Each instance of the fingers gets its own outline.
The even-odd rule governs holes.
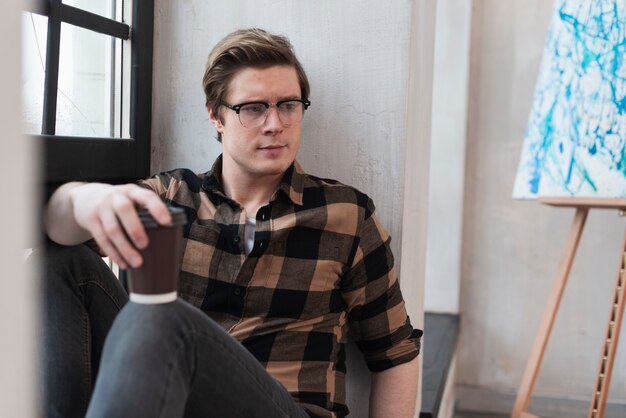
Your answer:
[[[111,196],[111,205],[112,211],[106,211],[101,214],[102,228],[107,238],[106,240],[115,255],[125,265],[137,268],[142,264],[143,260],[137,249],[145,249],[149,243],[148,236],[136,211],[136,207],[146,207],[158,223],[163,225],[171,223],[171,216],[166,206],[155,192],[133,185],[126,185],[121,188],[120,193],[116,193]]]
[[[94,239],[102,251],[114,262],[122,269],[125,269],[129,267],[129,265],[125,259],[116,248],[108,237],[99,221],[97,221],[92,224],[92,230],[91,232]]]
[[[149,242],[148,236],[137,214],[136,207],[141,206],[146,206],[157,222],[164,224],[171,223],[171,217],[166,206],[154,192],[135,185],[128,185],[122,188],[121,193],[114,194],[111,198],[112,211],[103,213],[101,217],[104,231],[115,250],[126,263],[132,267],[139,267],[143,261],[137,249],[147,248]]]
[[[114,195],[112,199],[113,214],[107,214],[107,221],[111,223],[111,232],[120,241],[115,241],[126,247],[127,242],[125,242],[128,236],[135,247],[141,249],[145,248],[148,244],[148,238],[144,228],[137,214],[134,203],[131,199],[124,195]],[[123,229],[120,229],[120,222]],[[123,231],[127,232],[125,235]],[[109,232],[107,229],[105,232]]]
[[[102,225],[103,230],[108,240],[114,248],[115,252],[119,254],[124,263],[136,268],[142,264],[142,257],[136,248],[144,248],[147,244],[148,240],[144,229],[138,218],[133,206],[131,202],[125,203],[119,203],[119,198],[114,198],[113,207],[119,210],[115,212],[109,210],[101,215]]]
[[[133,187],[129,194],[129,196],[137,206],[145,207],[159,224],[164,225],[169,225],[172,221],[171,216],[165,204],[158,195],[151,191],[132,184]]]
[[[133,267],[139,267],[143,261],[138,250],[146,248],[149,244],[148,236],[136,211],[136,207],[146,207],[158,223],[165,225],[171,223],[171,217],[166,205],[162,202],[159,196],[152,191],[132,184],[120,186],[114,186],[98,184],[90,184],[76,189],[72,196],[74,207],[74,216],[78,225],[90,233],[104,252],[116,263],[122,268]]]

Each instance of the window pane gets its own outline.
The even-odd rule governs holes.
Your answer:
[[[119,132],[121,84],[120,79],[120,56],[121,40],[70,25],[62,24],[59,72],[59,87],[57,103],[56,135],[60,135],[105,137],[120,136]]]
[[[46,46],[47,46],[47,18],[43,16],[23,11],[22,16],[22,117],[25,133],[34,134],[40,134],[42,121],[43,107]]]
[[[61,0],[65,4],[71,6],[96,14],[112,19],[121,20],[121,16],[118,16],[116,8],[117,4],[122,2],[122,0]]]

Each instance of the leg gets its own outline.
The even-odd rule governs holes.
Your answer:
[[[566,243],[565,251],[558,270],[557,276],[553,283],[551,292],[547,303],[544,312],[520,386],[512,412],[511,418],[531,418],[535,416],[527,413],[532,393],[539,371],[547,345],[556,317],[577,249],[588,212],[588,208],[578,207]]]
[[[105,365],[99,375],[87,416],[91,418],[102,417],[185,417],[208,416],[229,418],[304,417],[309,416],[293,400],[287,391],[269,375],[261,365],[245,348],[205,314],[180,299],[172,303],[157,305],[128,304],[117,317],[106,343],[102,361]]]
[[[37,249],[28,261],[38,263],[42,276],[41,293],[43,300],[41,319],[43,374],[41,380],[43,384],[43,403],[44,415],[48,417],[83,417],[86,411],[98,367],[105,338],[116,315],[127,300],[127,295],[111,271],[98,255],[84,245],[66,247],[55,244],[51,244],[42,249]]]
[[[626,235],[620,251],[620,256],[617,277],[610,304],[610,311],[609,318],[602,347],[599,369],[596,377],[592,399],[588,416],[590,418],[602,418],[605,414],[606,404],[608,397],[614,363],[626,304]]]

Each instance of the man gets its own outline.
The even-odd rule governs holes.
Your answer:
[[[224,151],[208,173],[197,175],[187,170],[168,171],[134,185],[68,183],[55,191],[46,208],[45,226],[50,239],[61,245],[50,245],[45,290],[47,300],[45,329],[46,407],[51,415],[81,416],[88,407],[87,417],[196,417],[343,417],[349,412],[345,404],[345,344],[348,325],[372,372],[371,417],[413,417],[418,376],[417,361],[421,331],[411,329],[395,273],[388,235],[375,217],[372,200],[351,187],[305,174],[295,160],[300,142],[302,117],[310,104],[308,79],[287,38],[256,29],[232,32],[215,46],[208,59],[203,82],[209,117]],[[160,224],[171,221],[164,202],[185,209],[188,218],[177,302],[161,305],[126,304],[127,294],[107,268],[95,266],[98,258],[79,244],[93,238],[103,252],[123,268],[142,264],[138,250],[150,244],[135,211],[145,206]],[[91,395],[91,384],[98,375]]]

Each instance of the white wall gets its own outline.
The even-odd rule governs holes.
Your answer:
[[[462,328],[458,368],[458,382],[463,390],[457,392],[460,407],[470,403],[477,393],[514,394],[517,390],[563,250],[574,210],[550,208],[537,203],[512,200],[511,193],[553,2],[541,0],[475,0],[473,12],[469,112],[463,241],[461,301]],[[616,276],[625,223],[615,212],[597,210],[590,213],[534,394],[538,396],[590,400],[599,360],[601,343],[609,311],[609,300]],[[623,339],[617,355],[609,401],[626,403],[626,344]],[[586,416],[586,409],[579,414],[566,416]]]
[[[359,188],[374,199],[382,223],[391,232],[398,268],[402,265],[401,280],[414,325],[422,326],[425,229],[428,183],[427,158],[414,159],[410,151],[428,151],[431,100],[432,60],[428,45],[433,43],[434,1],[396,0],[383,2],[375,0],[322,1],[270,0],[232,2],[191,0],[185,1],[164,0],[156,2],[154,66],[152,172],[184,166],[199,172],[208,170],[221,150],[206,114],[201,82],[205,61],[212,46],[227,33],[239,28],[256,26],[288,35],[310,79],[312,105],[303,122],[303,140],[298,159],[309,173],[334,178]],[[409,231],[411,242],[420,253],[402,257],[403,231]],[[349,404],[355,416],[366,416],[367,404],[362,402]],[[352,385],[352,393],[366,393],[367,386],[360,371],[358,386]],[[405,187],[419,199],[419,204],[405,206]],[[408,160],[414,163],[425,162],[426,171],[414,170],[404,164]],[[416,179],[408,175],[416,172],[422,177]],[[423,116],[427,110],[429,117],[420,119],[416,112]],[[410,85],[410,66],[414,77]],[[407,213],[414,215],[405,223]],[[422,61],[412,62],[418,56]]]
[[[466,127],[467,119],[470,40],[471,12],[472,0],[438,0],[437,5],[435,40],[432,115],[432,141],[430,149],[429,199],[425,291],[425,310],[431,312],[458,313],[461,263],[462,225],[464,198]]]
[[[33,387],[33,377],[35,368],[34,339],[35,296],[31,276],[25,270],[23,260],[24,248],[32,244],[34,195],[35,173],[34,154],[30,143],[21,135],[20,92],[20,32],[22,0],[3,3],[0,19],[0,53],[7,64],[0,68],[0,89],[2,93],[0,103],[0,125],[3,131],[0,143],[0,175],[12,186],[0,207],[0,229],[2,236],[0,243],[0,263],[4,271],[0,283],[0,414],[4,417],[36,417],[36,403]]]
[[[407,311],[415,326],[424,329],[423,315],[424,297],[424,278],[425,273],[429,199],[429,181],[432,109],[432,91],[434,66],[435,24],[437,10],[436,1],[420,0],[412,3],[411,18],[412,17],[408,91],[406,153],[404,198],[401,270],[404,272],[404,279],[399,283],[407,303]],[[422,379],[418,383],[417,417],[421,408]],[[421,346],[426,348],[428,344],[427,329]],[[420,370],[424,370],[422,361],[424,356],[419,356]]]

